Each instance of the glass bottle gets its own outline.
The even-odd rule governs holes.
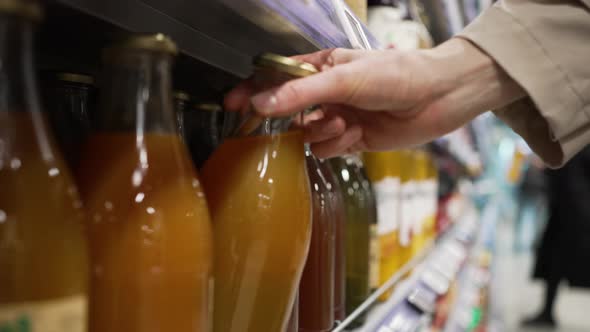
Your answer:
[[[104,55],[105,70],[97,119],[93,124],[93,131],[87,141],[78,174],[82,195],[89,213],[90,222],[88,227],[92,273],[90,287],[89,332],[208,331],[210,324],[212,253],[212,238],[208,208],[199,180],[178,132],[173,106],[170,66],[177,47],[167,36],[158,35],[136,35],[105,50]]]
[[[334,275],[335,253],[335,214],[329,185],[316,157],[312,153],[308,146],[306,146],[306,161],[311,190],[312,206],[312,234],[309,252],[303,273],[299,289],[299,331],[306,332],[317,332],[330,331],[334,324]]]
[[[412,228],[416,218],[415,203],[416,196],[415,165],[414,150],[401,150],[402,157],[401,178],[401,185],[400,189],[401,193],[400,200],[400,221],[399,240],[400,248],[399,255],[402,266],[412,259]]]
[[[177,125],[178,131],[182,139],[186,142],[185,129],[185,123],[184,116],[190,106],[191,98],[189,94],[183,91],[178,90],[173,93],[174,110],[176,117],[177,121]]]
[[[93,77],[85,74],[60,72],[52,75],[44,80],[43,89],[44,101],[48,109],[49,120],[55,134],[58,144],[61,149],[68,164],[72,169],[76,169],[79,159],[81,148],[90,130],[91,109],[94,105],[95,91]]]
[[[379,282],[380,272],[379,268],[380,258],[380,252],[377,228],[377,209],[376,200],[373,188],[370,182],[363,163],[361,159],[356,155],[349,155],[346,162],[350,163],[357,173],[358,178],[360,182],[362,191],[367,205],[367,210],[370,226],[370,266],[369,279],[371,292],[375,290],[379,287]]]
[[[205,164],[202,169],[204,184],[211,209],[215,240],[215,287],[214,332],[271,332],[284,331],[293,305],[309,247],[311,232],[311,204],[309,183],[305,163],[303,131],[291,129],[291,117],[279,118],[261,118],[252,112],[244,115],[230,138],[226,138]],[[257,90],[265,89],[295,77],[313,74],[317,71],[312,65],[271,54],[265,54],[256,58],[254,80]]]
[[[212,102],[199,102],[186,109],[183,116],[184,120],[184,134],[186,141],[188,147],[196,167],[201,168],[216,148],[221,143],[222,117],[222,108],[220,104]]]
[[[88,269],[87,244],[83,229],[85,217],[76,187],[51,134],[45,113],[41,110],[33,61],[33,24],[41,17],[41,11],[36,2],[14,1],[0,1],[0,123],[0,331],[50,331],[81,332],[85,331],[87,273]]]
[[[414,211],[416,215],[415,223],[412,226],[412,245],[414,255],[419,254],[426,242],[424,229],[430,214],[429,209],[428,196],[429,186],[428,154],[422,150],[416,150],[414,153],[414,166],[415,188],[416,196],[414,202]]]
[[[378,230],[380,257],[380,270],[379,285],[381,285],[391,278],[397,271],[400,267],[399,254],[399,243],[398,239],[400,204],[400,189],[401,155],[400,151],[383,151],[381,152],[370,152],[364,153],[363,159],[366,167],[368,177],[372,183],[374,189],[377,202],[378,216]],[[383,301],[389,299],[390,291],[379,298]]]
[[[341,157],[329,159],[337,176],[343,195],[346,212],[346,231],[345,242],[346,246],[345,250],[346,260],[346,314],[348,315],[358,307],[368,296],[370,292],[369,268],[370,252],[370,221],[367,202],[361,186],[361,182],[353,166],[353,162],[349,162],[344,158]],[[366,317],[362,315],[350,327],[361,326]]]
[[[293,306],[285,332],[299,332],[299,297],[297,296],[294,302]]]
[[[334,278],[334,318],[336,323],[343,321],[346,315],[345,307],[346,293],[346,270],[345,241],[346,213],[343,198],[342,191],[337,177],[330,163],[328,160],[318,159],[319,167],[327,182],[327,186],[330,191],[333,210],[335,241],[335,255]]]

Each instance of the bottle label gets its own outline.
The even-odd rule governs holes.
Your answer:
[[[401,214],[399,236],[399,242],[401,246],[406,247],[410,246],[411,230],[416,218],[416,215],[414,207],[415,193],[415,181],[406,181],[401,186]]]
[[[399,226],[400,202],[400,178],[387,177],[382,180],[374,183],[374,190],[377,202],[378,222],[378,234],[383,235],[391,233],[397,230]]]
[[[86,322],[87,300],[85,295],[77,295],[60,299],[10,304],[0,304],[0,332],[84,332],[86,329]]]
[[[370,228],[371,235],[370,236],[370,260],[369,283],[371,288],[375,289],[379,287],[380,270],[379,272],[380,265],[380,261],[379,238],[377,232],[377,225],[371,225]]]

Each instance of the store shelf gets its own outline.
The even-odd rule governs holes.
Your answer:
[[[231,74],[241,78],[248,76],[251,71],[251,57],[261,52],[270,51],[285,54],[304,53],[330,47],[350,47],[346,36],[331,19],[333,10],[330,1],[275,0],[243,0],[239,1],[223,0],[197,1],[171,0],[52,0],[49,6],[69,8],[79,14],[97,19],[128,32],[160,32],[170,35],[177,43],[183,54]]]
[[[424,319],[434,308],[436,299],[447,291],[450,283],[454,280],[466,259],[469,253],[469,249],[477,233],[477,215],[473,206],[469,205],[455,224],[435,241],[426,247],[377,290],[339,325],[331,332],[339,332],[347,330],[348,326],[360,315],[368,311],[367,319],[363,327],[356,331],[363,332],[382,332],[399,331],[395,329],[388,329],[392,325],[400,325],[401,331],[413,331],[420,324],[424,324]],[[378,303],[378,297],[393,288],[393,293],[385,303]]]

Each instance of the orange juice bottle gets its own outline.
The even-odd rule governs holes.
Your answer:
[[[177,123],[173,108],[170,66],[177,47],[168,37],[158,35],[137,35],[106,50],[104,55],[105,71],[97,118],[84,150],[77,174],[83,198],[89,213],[88,231],[90,244],[91,270],[89,314],[89,332],[103,332],[208,331],[210,327],[212,280],[212,237],[208,209],[198,177],[178,132]]]
[[[397,151],[385,151],[381,152],[368,152],[364,154],[364,160],[369,178],[372,182],[377,200],[378,218],[378,230],[380,257],[380,269],[379,284],[381,285],[387,281],[400,267],[399,245],[398,238],[400,206],[400,188],[401,184],[400,180],[401,170],[401,153]],[[386,300],[390,294],[389,292],[379,299]]]
[[[21,1],[1,1],[0,6],[0,33],[3,37],[0,41],[0,123],[0,331],[47,331],[84,332],[86,328],[88,262],[86,237],[83,230],[85,215],[74,183],[50,132],[45,113],[41,110],[35,77],[33,57],[33,22],[39,19],[41,11],[36,3]]]
[[[249,112],[239,123],[232,137],[226,139],[206,162],[202,169],[203,179],[212,214],[215,242],[215,287],[214,332],[281,332],[286,329],[308,252],[311,234],[311,201],[309,184],[305,162],[303,131],[290,129],[292,118],[262,118]],[[311,65],[273,54],[265,54],[255,59],[256,72],[253,79],[258,89],[264,89],[292,78],[316,73],[316,69]]]

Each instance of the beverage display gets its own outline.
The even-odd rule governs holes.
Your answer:
[[[369,266],[370,256],[370,221],[368,203],[361,187],[361,181],[358,177],[358,173],[352,160],[343,158],[332,158],[330,161],[337,176],[343,195],[346,214],[346,234],[345,238],[346,274],[346,313],[349,314],[361,304],[368,296],[370,292],[370,282],[369,278],[370,270]],[[364,322],[365,317],[361,315],[354,325],[358,326]]]
[[[345,242],[345,226],[346,221],[345,208],[341,188],[336,175],[329,162],[323,159],[318,159],[319,168],[326,179],[327,186],[331,194],[331,203],[333,210],[335,241],[335,255],[334,278],[334,318],[337,323],[345,319],[346,314],[345,310],[346,288],[346,271]]]
[[[226,138],[205,164],[202,169],[205,190],[209,201],[213,221],[215,250],[215,287],[214,332],[272,332],[285,331],[293,305],[309,248],[311,233],[311,203],[309,182],[305,162],[303,131],[291,129],[291,118],[264,118],[248,113],[233,131],[232,137]],[[317,72],[313,66],[269,53],[255,59],[256,72],[253,78],[260,90],[295,77],[309,75]]]
[[[412,235],[413,239],[412,243],[414,255],[418,254],[423,248],[426,243],[424,228],[427,223],[427,219],[431,217],[429,198],[430,194],[429,192],[430,188],[429,177],[428,155],[425,151],[417,150],[414,153],[415,192],[416,194],[415,201],[413,209],[416,216],[415,222],[412,226]]]
[[[210,326],[212,271],[212,238],[208,208],[199,180],[177,130],[177,124],[173,108],[170,74],[172,55],[176,53],[176,46],[169,38],[159,35],[138,35],[107,49],[104,54],[105,72],[101,94],[99,112],[85,147],[77,175],[83,199],[89,214],[88,232],[90,245],[91,269],[89,315],[89,332],[209,331]]]
[[[49,120],[55,134],[59,146],[69,166],[74,170],[77,166],[82,146],[90,130],[91,110],[94,106],[95,96],[94,80],[92,76],[76,73],[65,73],[60,73],[48,74],[44,82],[42,91],[44,96],[44,102],[48,109]]]
[[[299,331],[319,332],[328,331],[334,326],[334,277],[336,221],[332,195],[328,182],[320,167],[319,162],[307,147],[305,152],[307,168],[310,183],[312,203],[312,234],[309,252],[299,288]]]
[[[374,191],[362,160],[356,155],[348,155],[347,159],[357,174],[361,187],[360,187],[367,205],[367,209],[370,226],[370,266],[369,279],[371,292],[375,290],[379,287],[380,267],[380,256],[377,217],[377,204]]]
[[[363,159],[367,170],[367,174],[373,185],[377,202],[378,220],[378,230],[380,258],[380,268],[379,285],[381,285],[391,278],[400,267],[399,250],[399,242],[398,237],[400,213],[400,185],[401,163],[401,153],[396,151],[386,151],[382,152],[368,152],[364,154]],[[390,292],[386,292],[380,299],[385,300],[389,297]]]
[[[427,161],[427,184],[426,189],[428,194],[427,205],[428,216],[425,223],[424,227],[425,237],[427,241],[431,241],[435,239],[437,235],[436,226],[436,220],[438,212],[438,174],[436,165],[434,159],[430,155]]]
[[[416,204],[415,205],[416,196],[415,165],[414,150],[401,150],[400,194],[400,226],[398,235],[399,241],[399,254],[400,264],[403,265],[411,259],[413,254],[411,243],[412,243],[412,229],[415,222],[417,214],[415,210]]]
[[[85,217],[76,187],[57,147],[44,113],[41,109],[35,78],[32,52],[33,22],[40,18],[42,12],[35,2],[1,1],[0,6],[0,33],[3,37],[0,41],[0,86],[3,90],[0,94],[0,331],[48,331],[85,332],[87,274],[88,269],[87,244],[83,229]]]

